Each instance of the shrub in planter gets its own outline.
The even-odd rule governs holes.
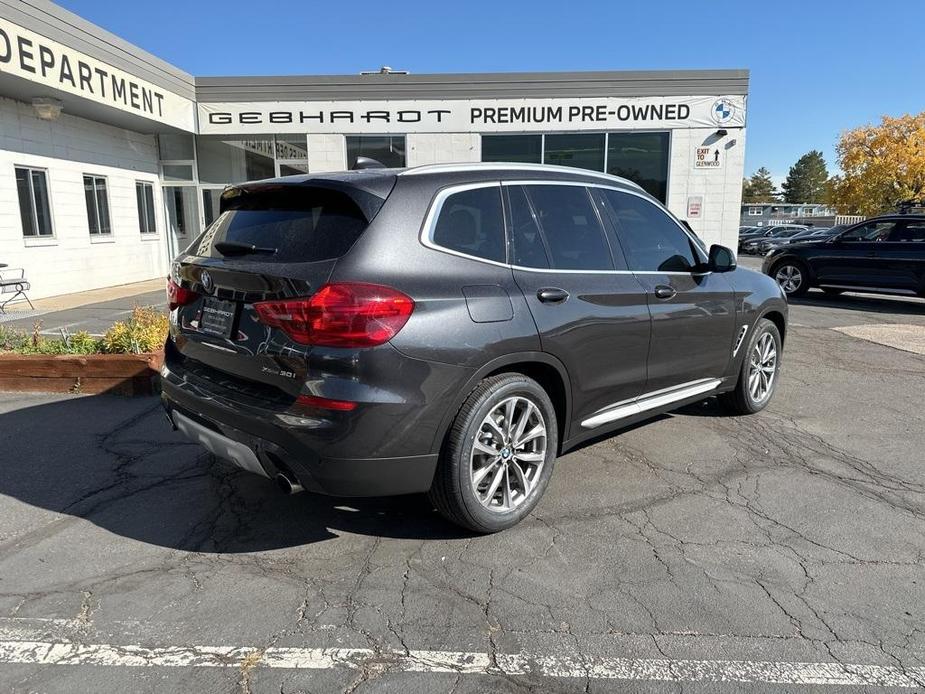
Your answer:
[[[71,334],[62,331],[62,338],[50,338],[40,334],[40,323],[35,325],[31,334],[0,325],[0,390],[59,392],[114,392],[127,395],[152,393],[152,375],[160,368],[168,326],[168,317],[151,308],[135,308],[128,320],[115,323],[100,339],[83,332]]]
[[[168,317],[152,308],[135,307],[130,318],[127,322],[117,322],[106,332],[101,341],[101,351],[108,353],[129,353],[136,354],[154,352],[162,348],[165,342],[168,330]]]

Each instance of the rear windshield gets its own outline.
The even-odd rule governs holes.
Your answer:
[[[299,187],[294,189],[242,194],[226,205],[224,211],[188,249],[189,253],[204,257],[223,258],[232,257],[264,262],[310,262],[339,258],[349,250],[369,224],[355,202],[345,193],[333,190]]]

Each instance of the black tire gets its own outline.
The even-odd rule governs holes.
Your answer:
[[[721,401],[731,413],[741,415],[754,414],[764,409],[772,398],[778,384],[781,364],[782,345],[779,330],[773,322],[767,319],[760,319],[754,328],[746,345],[737,383],[734,389],[720,396]],[[774,368],[770,383],[770,388],[766,396],[756,399],[753,395],[749,386],[753,357],[758,343],[766,335],[770,335],[773,342],[776,357],[774,361]]]
[[[801,261],[794,259],[784,259],[774,265],[769,273],[771,277],[775,279],[788,297],[799,297],[805,295],[810,287],[808,267]],[[788,274],[788,267],[791,272],[797,273],[799,277],[799,281],[795,286],[784,282],[780,276],[783,273]]]
[[[822,289],[824,293],[831,295],[840,295],[846,290],[836,288],[824,287]]]
[[[511,527],[521,521],[535,506],[544,493],[552,472],[558,444],[558,428],[555,409],[547,393],[536,381],[518,373],[505,373],[485,379],[470,394],[456,416],[445,441],[429,495],[430,500],[441,514],[453,523],[480,533],[492,533]],[[531,431],[541,424],[545,426],[545,456],[539,448],[539,442],[526,444],[534,449],[533,454],[542,458],[542,464],[535,471],[527,494],[508,509],[503,506],[518,490],[510,488],[506,498],[504,486],[494,493],[503,497],[494,511],[481,502],[473,484],[473,449],[477,436],[485,437],[492,429],[483,430],[487,417],[500,405],[515,397],[521,415],[529,409],[524,401],[529,401],[538,410],[541,420],[533,415]],[[517,465],[529,475],[528,463],[521,464],[513,457],[483,468],[504,469],[501,473],[503,481],[519,479],[513,470],[503,466]],[[495,449],[510,456],[516,456],[516,449],[509,442]],[[496,473],[489,472],[485,478],[490,486]],[[495,499],[494,494],[487,502],[491,507]],[[517,421],[516,411],[510,420]],[[496,443],[492,437],[486,444]],[[487,498],[490,489],[484,489]]]

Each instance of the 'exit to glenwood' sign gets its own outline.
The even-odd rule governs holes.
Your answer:
[[[694,166],[695,169],[721,169],[723,164],[724,153],[719,147],[713,146],[695,147]]]

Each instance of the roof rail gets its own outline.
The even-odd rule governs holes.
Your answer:
[[[528,171],[567,173],[598,178],[612,182],[617,182],[639,190],[644,189],[636,183],[625,178],[581,168],[546,164],[518,163],[490,162],[471,162],[469,163],[435,164],[423,165],[406,169],[397,175],[402,176],[410,176],[437,173],[449,173],[471,171],[515,171],[519,170]]]

